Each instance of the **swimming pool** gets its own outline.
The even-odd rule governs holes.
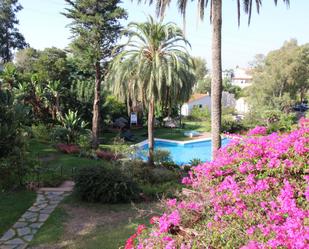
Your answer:
[[[211,140],[209,139],[205,140],[201,140],[181,142],[176,142],[158,139],[155,139],[155,150],[161,149],[162,150],[168,150],[170,153],[172,159],[176,164],[180,165],[187,164],[193,159],[199,159],[203,162],[210,161],[211,159]],[[145,140],[145,142],[138,145],[138,151],[136,156],[143,159],[147,159],[148,144]],[[222,146],[226,146],[229,143],[230,139],[224,138],[222,140]]]

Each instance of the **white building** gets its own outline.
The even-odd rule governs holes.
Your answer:
[[[211,96],[207,94],[195,94],[191,96],[190,100],[186,103],[183,104],[181,110],[181,114],[184,116],[188,116],[192,113],[191,112],[194,107],[203,108],[207,108],[210,112],[211,108]],[[222,106],[225,107],[235,107],[236,103],[236,101],[234,95],[227,92],[223,92],[222,95]]]
[[[236,67],[235,71],[234,69],[234,74],[232,78],[232,84],[238,86],[242,88],[244,88],[251,85],[252,81],[252,76],[250,70],[250,69]]]
[[[207,94],[193,94],[188,102],[183,104],[181,108],[181,114],[184,116],[188,116],[190,115],[192,110],[194,107],[205,108],[205,107],[208,108],[209,111],[211,107],[211,97]]]

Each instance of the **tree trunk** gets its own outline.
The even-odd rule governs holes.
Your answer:
[[[222,85],[222,73],[221,50],[221,39],[222,17],[222,0],[213,0],[212,5],[212,64],[212,68],[213,74],[212,72],[211,93],[211,122],[212,152],[212,156],[214,160],[217,150],[221,147],[221,139],[220,135],[221,123],[221,107]]]
[[[149,103],[148,118],[148,145],[149,149],[148,154],[148,164],[151,166],[155,165],[154,164],[154,126],[154,98],[152,97]]]
[[[96,72],[95,81],[94,97],[93,110],[92,129],[92,148],[96,149],[96,147],[97,149],[99,144],[99,140],[100,114],[100,98],[101,78],[101,73],[100,62],[96,62],[95,67]]]

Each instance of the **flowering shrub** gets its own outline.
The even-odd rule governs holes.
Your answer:
[[[151,219],[152,226],[130,240],[130,248],[146,249],[159,248],[169,249],[230,248],[252,249],[257,248],[309,248],[309,215],[308,206],[309,197],[308,176],[309,154],[309,120],[302,119],[299,128],[289,133],[283,134],[274,133],[266,136],[259,136],[265,134],[266,130],[260,126],[248,132],[248,136],[233,140],[229,145],[219,151],[215,160],[196,166],[189,172],[189,176],[183,179],[183,184],[189,187],[176,199],[167,200],[165,213],[160,217],[155,217]]]
[[[120,158],[120,155],[117,155],[112,152],[107,151],[97,150],[96,153],[97,157],[103,159],[104,159],[108,161],[116,160]]]
[[[56,148],[60,151],[67,154],[76,154],[80,152],[80,148],[76,145],[72,144],[65,144],[61,143],[56,145]]]

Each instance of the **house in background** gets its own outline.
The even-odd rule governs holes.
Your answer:
[[[190,115],[192,110],[194,107],[203,108],[207,107],[209,111],[211,107],[211,98],[209,94],[193,94],[187,103],[184,103],[181,108],[181,115],[185,116],[189,116]]]
[[[184,116],[189,116],[191,113],[193,108],[195,107],[202,108],[207,108],[210,112],[211,108],[211,96],[208,94],[194,94],[187,103],[184,103],[181,108],[181,114]],[[235,107],[236,103],[236,101],[234,95],[227,92],[223,92],[222,95],[222,106],[225,107]]]
[[[236,68],[234,71],[231,83],[234,85],[241,87],[239,88],[244,88],[250,86],[252,82],[252,78],[251,71],[250,69],[237,67]]]

